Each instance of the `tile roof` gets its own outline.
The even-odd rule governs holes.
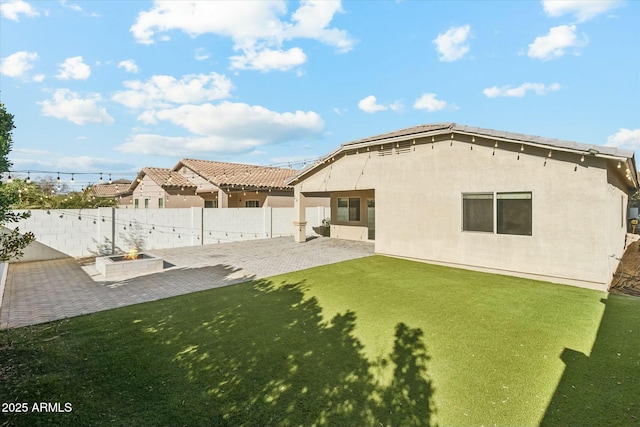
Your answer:
[[[136,178],[129,187],[129,191],[133,192],[139,182],[144,176],[148,176],[150,179],[163,188],[178,187],[197,188],[197,185],[193,183],[181,175],[175,172],[171,169],[166,168],[144,167],[138,174]]]
[[[440,123],[436,124],[426,124],[402,129],[357,140],[342,144],[342,147],[359,144],[363,144],[369,142],[379,142],[383,140],[400,137],[410,137],[413,135],[421,134],[427,132],[432,132],[450,129],[455,126],[455,123]]]
[[[188,168],[213,184],[219,187],[232,186],[241,186],[267,188],[292,188],[292,186],[287,185],[286,181],[299,172],[293,169],[252,165],[203,160],[189,159],[181,159],[172,171],[177,171],[183,166]]]
[[[470,134],[474,134],[479,136],[491,138],[491,137],[500,138],[521,142],[547,146],[553,148],[558,148],[586,152],[595,150],[600,154],[604,154],[619,157],[633,158],[634,154],[633,150],[627,150],[599,145],[587,144],[550,138],[515,133],[490,129],[453,124],[452,131]]]
[[[129,187],[132,181],[126,180],[122,179],[115,181],[111,184],[99,184],[91,186],[91,190],[96,197],[115,197],[124,195],[129,194]]]

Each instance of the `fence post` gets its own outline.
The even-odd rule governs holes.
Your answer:
[[[273,207],[262,207],[264,213],[263,218],[263,238],[269,238],[273,237]]]
[[[97,249],[99,254],[101,248],[106,249],[107,241],[110,241],[110,253],[115,254],[115,207],[98,207],[97,232]]]

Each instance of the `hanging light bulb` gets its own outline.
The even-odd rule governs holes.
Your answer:
[[[10,174],[8,176],[7,182],[10,183],[13,181],[13,180]]]
[[[581,157],[581,160],[579,161],[584,162],[585,161],[585,157],[583,154]]]
[[[521,144],[521,148],[520,151],[523,152],[524,150],[524,146],[525,145]]]
[[[553,151],[549,150],[548,157],[551,158],[552,156],[552,152]]]
[[[58,185],[61,181],[60,175],[58,172],[57,179],[57,180]]]
[[[622,168],[621,167],[621,163],[622,162],[618,161],[617,166],[618,169]]]
[[[99,183],[102,184],[103,184],[103,177],[101,172],[100,174]]]
[[[73,183],[74,183],[75,179],[74,181],[74,175],[72,172],[71,177],[71,178],[70,182]]]
[[[31,183],[30,174],[28,171],[28,177],[27,175],[26,183],[29,184]],[[617,167],[620,167],[620,163],[619,166]]]

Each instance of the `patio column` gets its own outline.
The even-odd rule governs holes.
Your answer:
[[[218,208],[228,208],[228,196],[221,187],[218,190]]]
[[[294,221],[293,223],[295,228],[294,235],[295,242],[300,243],[306,241],[306,227],[307,223],[306,218],[306,199],[305,195],[301,192],[301,184],[299,184],[294,187]]]

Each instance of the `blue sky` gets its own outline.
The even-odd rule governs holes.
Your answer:
[[[172,167],[183,157],[302,168],[302,160],[318,158],[348,141],[419,124],[449,122],[640,151],[640,1],[611,1],[321,1],[41,1],[3,0],[0,4],[0,96],[8,111],[15,115],[14,145],[10,155],[14,170],[41,170],[77,173],[98,172],[124,178],[145,166]],[[86,175],[84,180],[96,182],[97,176]]]

